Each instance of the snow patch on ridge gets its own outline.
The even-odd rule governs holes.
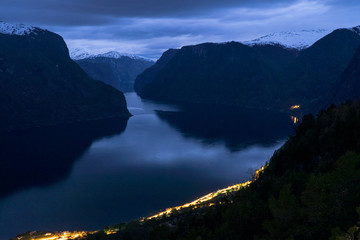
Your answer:
[[[96,57],[102,57],[115,58],[128,57],[134,59],[144,59],[136,55],[127,53],[120,53],[115,51],[111,51],[109,52],[97,55]]]
[[[82,59],[94,57],[94,56],[98,54],[90,53],[87,51],[83,49],[77,48],[74,49],[70,49],[70,57],[74,60],[80,60]]]
[[[12,24],[0,21],[0,32],[1,34],[18,35],[27,35],[31,33],[35,33],[35,30],[38,30],[38,28],[31,26],[23,24]]]
[[[79,48],[75,48],[70,50],[70,57],[74,60],[80,60],[90,58],[104,57],[105,58],[112,58],[119,59],[123,57],[129,57],[129,58],[141,60],[152,61],[152,60],[132,54],[126,53],[120,53],[116,51],[111,51],[103,53],[100,53],[90,52],[84,49]]]
[[[287,48],[291,48],[300,50],[306,48],[310,46],[323,37],[332,32],[332,30],[322,29],[318,29],[316,30],[307,30],[295,31],[277,32],[249,41],[242,42],[242,43],[250,46],[259,45],[281,45]]]

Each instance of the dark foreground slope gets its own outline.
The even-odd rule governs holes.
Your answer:
[[[141,97],[169,102],[196,104],[219,104],[285,110],[294,105],[302,105],[303,111],[310,112],[318,112],[320,106],[324,106],[324,96],[335,89],[338,80],[348,65],[360,43],[360,35],[356,28],[351,29],[338,29],[318,41],[307,49],[300,51],[286,49],[282,46],[266,45],[247,46],[239,43],[213,44],[209,43],[184,47],[171,54],[164,54],[155,65],[146,70],[143,74],[139,75],[135,82],[135,90]]]
[[[136,77],[146,69],[155,63],[146,59],[138,58],[132,58],[127,56],[115,57],[111,57],[104,54],[104,56],[101,55],[83,59],[77,60],[76,61],[83,70],[91,77],[96,80],[101,81],[114,87],[119,90],[123,92],[130,92],[134,91],[133,85]]]
[[[170,215],[140,222],[133,222],[116,225],[99,232],[88,235],[87,239],[217,239],[336,239],[356,239],[350,237],[359,234],[360,193],[360,100],[337,107],[332,106],[325,111],[320,112],[316,119],[311,115],[306,115],[296,129],[296,133],[275,153],[264,170],[250,186],[239,190],[236,194],[218,200],[215,205],[206,207],[175,211]],[[111,233],[112,229],[116,231],[107,236],[104,232]]]
[[[111,87],[100,82],[90,79],[78,65],[70,59],[66,45],[62,38],[54,33],[36,28],[24,35],[0,34],[0,131],[44,125],[53,125],[64,123],[118,117],[129,117],[125,99],[122,93]]]

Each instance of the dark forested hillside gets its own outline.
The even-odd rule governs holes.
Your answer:
[[[89,78],[83,70],[74,62],[69,57],[67,46],[60,36],[48,31],[37,29],[32,32],[22,35],[0,34],[0,131],[44,125],[55,125],[55,124],[116,117],[129,117],[125,99],[122,93],[107,85]]]

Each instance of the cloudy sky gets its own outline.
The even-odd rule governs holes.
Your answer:
[[[58,33],[62,35],[70,48],[82,48],[96,52],[103,52],[111,50],[136,54],[155,59],[159,57],[163,51],[169,48],[177,48],[182,46],[204,42],[218,42],[250,40],[273,32],[311,29],[333,29],[343,27],[351,27],[360,25],[360,0],[354,0],[0,0],[0,20],[12,23],[24,23],[45,28]]]

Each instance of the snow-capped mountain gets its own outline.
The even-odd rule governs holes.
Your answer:
[[[111,51],[103,53],[100,53],[90,52],[84,49],[78,48],[74,48],[76,49],[70,49],[70,57],[74,60],[80,60],[90,58],[95,58],[99,57],[112,58],[118,59],[124,57],[128,57],[134,59],[144,60],[148,60],[149,59],[132,54],[124,53],[120,53],[116,51]]]
[[[101,81],[116,88],[117,89],[124,92],[128,92],[133,91],[133,87],[135,79],[142,72],[149,67],[155,63],[150,60],[134,55],[121,53],[114,51],[98,54],[90,53],[85,50],[81,49],[76,49],[73,51],[69,51],[72,58],[90,77],[96,80]]]
[[[317,30],[307,30],[295,31],[277,32],[249,41],[241,42],[247,45],[253,46],[254,45],[266,45],[268,44],[273,45],[277,45],[279,44],[284,46],[287,48],[294,48],[300,50],[306,48],[310,46],[318,40],[325,36],[334,30],[322,29]]]
[[[71,58],[74,60],[79,60],[93,57],[97,55],[98,54],[93,53],[89,53],[89,52],[83,49],[79,48],[74,48],[76,49],[69,49],[69,53]]]
[[[23,24],[12,24],[0,21],[0,32],[1,34],[18,35],[27,35],[31,33],[36,33],[37,30],[41,30],[39,28]]]
[[[125,57],[123,56],[129,57],[133,59],[145,59],[143,58],[133,54],[124,53],[120,53],[115,51],[111,51],[109,52],[97,55],[97,57],[101,57],[114,58],[118,58]]]

